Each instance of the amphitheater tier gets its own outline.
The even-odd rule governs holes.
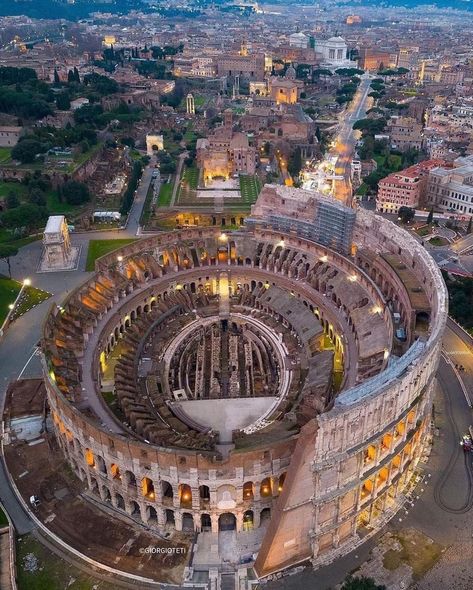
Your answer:
[[[351,255],[345,256],[310,240],[257,223],[240,232],[221,233],[215,228],[191,228],[141,239],[97,260],[95,274],[59,307],[53,307],[46,321],[42,346],[49,403],[59,443],[76,474],[101,501],[161,533],[171,529],[189,531],[262,528],[263,536],[255,567],[259,577],[308,559],[321,564],[346,551],[367,529],[394,511],[415,469],[429,433],[433,386],[447,310],[446,290],[435,263],[414,239],[391,223],[365,211],[357,211]]]

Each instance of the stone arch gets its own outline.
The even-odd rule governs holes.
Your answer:
[[[220,515],[218,521],[218,525],[219,531],[227,531],[236,530],[236,517],[233,513],[227,512]]]
[[[136,486],[136,478],[133,472],[129,471],[126,471],[124,475],[125,483],[130,486]]]
[[[102,489],[102,497],[103,501],[112,503],[111,502],[112,500],[110,491],[108,487],[107,486],[103,486]]]
[[[119,468],[117,464],[112,463],[110,467],[110,474],[111,474],[113,479],[121,479],[120,469]]]
[[[286,476],[286,471],[279,476],[278,483],[278,490],[279,494],[283,489]]]
[[[269,521],[271,517],[271,509],[268,507],[267,507],[263,509],[260,514],[260,525],[267,524]]]
[[[122,495],[118,493],[116,493],[115,496],[115,507],[117,508],[125,511],[125,503],[124,499]]]
[[[130,515],[136,517],[140,517],[141,519],[141,510],[139,505],[136,501],[132,500],[130,503]]]
[[[150,524],[157,523],[158,521],[157,511],[155,507],[153,506],[147,505],[146,508],[146,515],[147,523]]]
[[[165,512],[165,524],[175,526],[175,518],[174,511],[169,509],[166,509]]]
[[[272,493],[271,477],[270,479],[269,477],[262,480],[260,487],[260,496],[263,498],[271,497]]]
[[[201,530],[204,531],[211,531],[212,524],[211,521],[211,517],[208,513],[204,513],[202,514],[201,515]]]
[[[173,499],[174,495],[173,488],[171,484],[167,481],[163,480],[161,481],[162,497],[164,498],[168,498]]]
[[[209,487],[205,485],[201,485],[199,488],[199,495],[201,500],[205,501],[209,501],[210,499],[210,491]]]
[[[248,510],[244,512],[243,517],[243,529],[244,531],[251,530],[253,529],[254,523],[254,513],[252,510]]]
[[[91,477],[90,480],[90,489],[92,492],[93,493],[99,496],[100,496],[99,487],[97,481],[94,477]]]
[[[142,494],[147,498],[151,500],[155,500],[155,491],[153,482],[150,478],[146,477],[144,477],[141,482]]]
[[[89,467],[95,467],[95,458],[93,452],[88,448],[86,448],[84,452],[84,455],[86,463]]]
[[[252,481],[248,481],[250,482],[245,482],[243,486],[243,500],[253,500],[254,496],[254,485]]]
[[[103,474],[107,474],[107,471],[105,462],[102,456],[98,455],[96,457],[96,465],[98,469],[99,472]]]
[[[182,514],[182,531],[193,532],[195,528],[193,515],[189,512],[185,512],[183,513]]]
[[[180,484],[179,486],[179,490],[180,506],[183,507],[188,507],[192,506],[192,492],[191,487],[187,484]]]

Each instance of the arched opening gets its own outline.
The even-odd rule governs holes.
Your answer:
[[[174,510],[166,509],[165,514],[165,524],[174,526],[175,524]]]
[[[173,490],[172,485],[168,482],[163,480],[161,483],[162,493],[162,497],[168,499],[173,499]]]
[[[98,484],[95,478],[91,478],[90,483],[90,488],[92,492],[93,493],[99,496],[100,495],[99,490]]]
[[[261,511],[260,518],[260,526],[263,525],[268,524],[269,521],[271,517],[271,509],[269,508],[265,508]]]
[[[266,498],[271,496],[272,494],[271,479],[269,478],[265,478],[261,483],[260,490],[260,494],[262,498]]]
[[[157,513],[156,509],[152,506],[147,506],[146,509],[147,522],[150,524],[157,523]]]
[[[121,476],[120,471],[118,465],[114,464],[111,464],[110,468],[110,472],[112,476],[113,479],[121,479]]]
[[[243,488],[243,500],[253,500],[254,496],[254,489],[253,482],[249,481],[251,482],[245,482]]]
[[[125,504],[123,496],[121,494],[117,493],[115,496],[115,505],[118,509],[125,510]]]
[[[209,514],[202,514],[201,517],[201,530],[204,531],[211,531],[211,518]]]
[[[131,516],[137,517],[141,517],[141,513],[139,504],[135,501],[131,501],[130,506],[131,513],[130,511]]]
[[[254,525],[254,514],[252,510],[247,510],[243,515],[243,530],[246,531],[252,530]]]
[[[429,313],[425,312],[426,311],[416,312],[416,322],[415,327],[416,331],[426,332],[428,330],[430,321],[430,317]]]
[[[134,474],[130,471],[126,471],[125,474],[125,481],[127,485],[132,486],[136,486],[136,478]]]
[[[201,485],[199,488],[199,493],[201,501],[205,502],[209,502],[210,500],[210,492],[209,487],[205,485]]]
[[[95,460],[93,452],[90,449],[86,448],[84,452],[85,459],[86,463],[89,467],[95,467]]]
[[[187,484],[180,484],[179,488],[180,506],[183,507],[191,507],[192,505],[192,492],[190,486]]]
[[[151,500],[155,500],[155,494],[154,485],[151,479],[147,477],[144,477],[141,483],[142,485],[142,495]]]
[[[98,469],[100,473],[105,474],[107,473],[107,471],[104,459],[99,455],[97,455],[96,462]]]
[[[278,492],[280,493],[282,492],[286,476],[286,473],[284,473],[280,475],[278,482]]]
[[[194,531],[194,522],[192,514],[188,513],[189,512],[184,512],[182,515],[182,531],[190,532]]]
[[[106,502],[111,502],[111,496],[110,492],[108,488],[104,486],[102,489],[103,493],[103,500]]]
[[[218,522],[219,527],[219,531],[231,531],[236,530],[236,518],[234,514],[230,513],[224,513],[220,515]]]

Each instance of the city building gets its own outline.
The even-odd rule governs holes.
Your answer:
[[[379,181],[376,202],[376,210],[383,213],[398,213],[400,207],[407,207],[416,208],[425,201],[426,193],[427,178],[430,170],[444,163],[440,160],[427,160],[398,172],[393,173]]]
[[[23,132],[23,127],[19,126],[0,126],[0,147],[14,147],[18,142]]]
[[[255,146],[250,145],[247,134],[233,131],[233,112],[229,109],[224,112],[224,123],[216,129],[212,135],[197,140],[197,162],[203,173],[203,179],[206,184],[218,177],[225,179],[237,174],[254,174],[256,169],[257,157]]]
[[[473,214],[473,156],[456,158],[453,163],[453,167],[444,167],[440,166],[431,170],[428,177],[426,193],[426,200],[428,205],[443,210],[455,212],[462,216]]]
[[[404,151],[411,149],[421,150],[423,135],[422,134],[423,128],[422,124],[410,117],[392,117],[389,121],[388,130],[391,146],[392,148]]]

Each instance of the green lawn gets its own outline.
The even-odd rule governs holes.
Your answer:
[[[76,212],[81,208],[67,203],[59,201],[58,195],[56,191],[49,191],[47,194],[47,204],[48,212],[55,215],[62,214],[64,215],[70,213]]]
[[[255,202],[261,190],[261,184],[257,176],[250,176],[240,175],[240,189],[241,195],[243,202],[251,204]]]
[[[355,194],[358,195],[363,196],[367,194],[369,187],[364,183],[362,183],[357,189]]]
[[[0,164],[3,163],[7,162],[11,157],[11,148],[4,147],[0,147]]]
[[[4,321],[9,311],[9,305],[14,303],[21,289],[21,283],[0,275],[0,325]],[[12,314],[12,319],[19,317],[31,309],[49,298],[51,294],[31,286],[27,286],[23,292],[22,296],[18,302],[16,307]]]
[[[27,193],[27,187],[24,185],[18,182],[0,181],[0,197],[6,197],[10,192],[14,192],[20,200],[26,197]]]
[[[158,199],[157,203],[159,207],[168,207],[171,202],[173,190],[173,183],[163,183],[160,188]]]
[[[128,239],[93,240],[90,240],[87,256],[86,267],[86,271],[93,271],[95,268],[95,261],[99,258],[119,248],[135,241],[137,239],[130,238]]]
[[[13,304],[21,288],[21,284],[15,281],[13,281],[7,278],[0,278],[0,324],[2,324],[8,314],[9,310],[9,305]]]
[[[182,176],[182,180],[185,185],[186,183],[191,190],[196,190],[198,186],[199,176],[199,171],[197,167],[193,166],[194,167],[186,167]]]
[[[63,560],[41,544],[33,535],[27,535],[17,539],[17,582],[18,590],[62,590],[66,589],[71,590],[111,590],[117,586],[94,578],[92,574],[86,574],[69,563]],[[28,563],[28,567],[24,566]]]

